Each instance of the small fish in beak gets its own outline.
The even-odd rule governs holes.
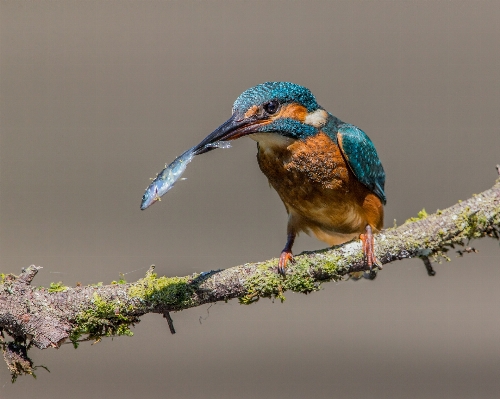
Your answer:
[[[171,163],[162,170],[153,180],[146,190],[142,198],[141,206],[141,210],[144,210],[156,202],[160,200],[161,197],[169,191],[180,178],[195,155],[218,148],[231,148],[231,143],[224,141],[216,141],[210,144],[210,142],[200,147],[199,146],[193,147],[179,156]]]

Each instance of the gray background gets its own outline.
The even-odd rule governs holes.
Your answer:
[[[0,271],[16,273],[32,263],[45,267],[33,283],[42,286],[61,279],[65,284],[109,282],[125,272],[127,280],[139,279],[153,263],[160,275],[181,275],[277,257],[285,242],[286,212],[257,166],[255,142],[243,138],[229,150],[219,150],[195,159],[180,182],[162,201],[143,213],[138,207],[149,178],[229,117],[233,100],[245,89],[267,80],[286,80],[308,86],[327,111],[364,129],[375,143],[387,174],[386,225],[401,223],[424,207],[432,212],[490,187],[496,178],[494,167],[500,160],[499,120],[500,98],[500,2],[470,1],[401,2],[385,1],[263,1],[55,2],[1,1],[0,52]],[[484,239],[474,244],[481,253],[438,266],[435,278],[428,277],[419,259],[389,264],[375,281],[328,283],[321,292],[306,296],[288,294],[284,304],[264,300],[248,308],[235,301],[197,308],[173,315],[178,334],[171,336],[164,320],[156,315],[144,317],[132,338],[108,339],[96,345],[84,344],[76,351],[68,344],[59,350],[33,351],[35,363],[49,366],[51,373],[40,370],[36,381],[26,376],[11,386],[6,368],[0,365],[0,397],[144,398],[324,398],[328,397],[497,398],[500,387],[499,243]],[[320,242],[300,236],[294,252],[323,247]]]

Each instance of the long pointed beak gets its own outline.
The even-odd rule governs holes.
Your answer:
[[[264,121],[259,121],[256,117],[244,118],[234,113],[231,118],[221,125],[198,144],[186,151],[167,166],[155,177],[146,190],[142,198],[141,209],[143,210],[159,200],[164,194],[170,190],[182,174],[195,155],[202,154],[222,146],[217,142],[233,140],[246,135],[257,132],[257,127]]]
[[[219,141],[228,141],[236,139],[249,134],[255,133],[257,128],[261,124],[254,118],[245,118],[240,116],[235,112],[229,119],[206,137],[197,145],[193,148],[193,152],[197,155],[207,152],[216,148],[214,147],[207,146],[207,144],[213,144]]]

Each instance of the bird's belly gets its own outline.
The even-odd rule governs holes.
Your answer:
[[[325,187],[320,183],[311,181],[307,175],[300,171],[287,171],[286,177],[277,181],[270,181],[284,203],[290,215],[290,220],[296,231],[312,231],[319,239],[325,240],[320,235],[332,233],[336,236],[348,236],[340,242],[348,240],[363,231],[366,224],[366,218],[353,190],[347,183],[342,184],[338,182],[330,187]]]
[[[363,232],[366,224],[371,224],[376,230],[382,228],[383,209],[379,199],[355,178],[347,165],[337,145],[325,134],[321,133],[304,141],[298,140],[286,147],[280,146],[264,147],[259,143],[258,159],[261,170],[268,178],[271,185],[278,193],[285,205],[289,214],[289,225],[296,231],[312,232],[321,240],[333,245],[348,241]]]

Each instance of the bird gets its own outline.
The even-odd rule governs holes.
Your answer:
[[[237,139],[246,136],[257,142],[257,159],[259,167],[284,204],[288,215],[286,243],[279,257],[277,272],[285,276],[289,264],[294,262],[292,248],[297,235],[302,232],[313,235],[330,246],[342,244],[356,238],[361,238],[365,263],[372,272],[373,266],[382,267],[374,253],[374,235],[383,229],[384,207],[386,203],[385,184],[385,172],[374,145],[366,133],[356,126],[342,121],[321,107],[310,90],[303,86],[289,82],[265,82],[243,92],[234,103],[231,117],[191,150],[196,155],[216,149],[218,143]]]

